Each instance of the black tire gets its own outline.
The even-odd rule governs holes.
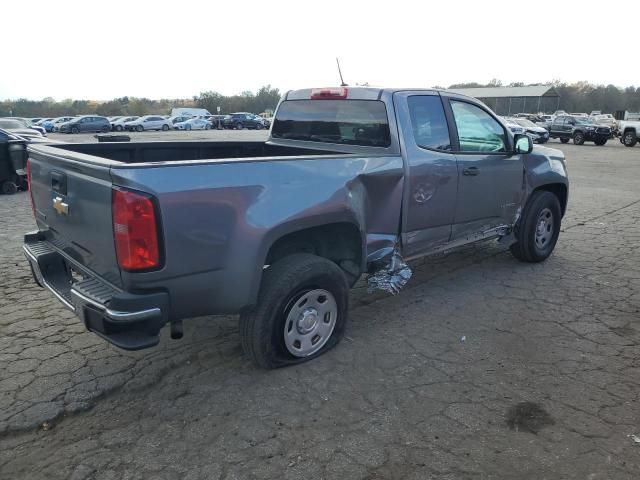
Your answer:
[[[636,133],[632,130],[630,130],[623,133],[622,142],[626,147],[633,147],[637,144],[638,140]]]
[[[102,127],[100,131],[103,133],[107,133],[111,130],[110,127],[105,125],[105,126]]]
[[[208,124],[205,125],[205,130],[208,130],[212,127]]]
[[[235,129],[239,130],[242,130],[244,127],[242,123],[238,122],[237,124],[236,122]]]
[[[78,134],[79,132],[79,128],[75,126],[73,126],[72,128],[71,126],[70,133],[74,134]]]
[[[585,141],[585,137],[583,133],[581,132],[575,132],[573,136],[573,143],[576,145],[583,145]]]
[[[561,143],[565,144],[569,142],[569,138],[560,138]]]
[[[169,130],[169,126],[168,124],[164,124],[162,127],[163,132],[164,131],[168,131]]]
[[[347,320],[349,287],[346,275],[336,264],[324,258],[309,254],[293,254],[278,261],[265,270],[257,304],[254,309],[240,315],[240,328],[243,350],[256,366],[268,369],[297,364],[316,358],[337,345],[344,334]],[[332,332],[322,347],[316,352],[308,356],[300,357],[295,356],[286,349],[284,337],[285,327],[288,311],[300,296],[313,289],[322,289],[332,294],[337,306],[336,322]]]
[[[119,125],[116,125],[114,128],[114,129],[116,132],[120,132],[123,131],[123,126]]]
[[[17,184],[12,181],[8,180],[1,183],[0,188],[0,192],[3,194],[7,195],[11,195],[16,193],[18,189]]]
[[[259,123],[257,124],[256,125],[256,129],[258,130],[260,130],[264,129],[264,125],[260,123]]]
[[[594,141],[595,145],[599,146],[603,146],[607,143],[607,139],[599,139],[601,140],[596,140]]]
[[[522,261],[534,263],[543,261],[551,254],[555,247],[559,235],[561,224],[561,207],[557,196],[550,192],[546,191],[535,191],[528,201],[519,223],[516,227],[514,232],[517,239],[516,243],[512,244],[510,248],[511,253],[518,259]],[[551,237],[541,247],[536,241],[539,222],[545,211],[549,211],[552,216],[552,228]]]
[[[137,125],[135,128],[135,129],[137,132],[141,132],[144,131],[144,127],[141,125]]]

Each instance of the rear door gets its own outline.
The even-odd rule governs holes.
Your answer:
[[[34,214],[39,228],[50,242],[70,258],[116,285],[120,285],[120,274],[116,259],[111,212],[112,186],[109,167],[104,165],[80,162],[67,158],[65,150],[42,146],[30,146],[29,151],[29,163],[31,179],[30,189],[33,198]]]
[[[512,154],[512,137],[507,130],[487,108],[464,97],[448,97],[446,106],[455,126],[453,142],[458,164],[458,195],[455,216],[452,231],[452,240],[463,240],[503,225],[512,225],[522,201],[524,168],[522,156]]]
[[[399,124],[404,126],[401,130],[401,145],[406,157],[409,172],[403,209],[403,253],[407,256],[414,256],[446,244],[450,239],[456,204],[458,174],[456,157],[453,151],[449,129],[442,100],[438,92],[407,91],[394,93],[394,103]]]

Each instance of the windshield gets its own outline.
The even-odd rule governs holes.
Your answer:
[[[530,120],[524,119],[516,119],[515,122],[519,125],[525,127],[536,127],[536,125],[532,122]]]
[[[593,123],[588,119],[590,118],[580,117],[574,117],[575,120],[577,124],[588,124]]]
[[[24,128],[27,126],[21,122],[17,120],[9,119],[0,119],[0,128],[7,129],[19,129]]]
[[[276,138],[368,146],[387,147],[391,144],[390,133],[385,105],[382,101],[360,100],[296,100],[283,102],[280,106],[273,126],[272,137]]]

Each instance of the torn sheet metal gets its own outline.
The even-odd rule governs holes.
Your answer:
[[[412,270],[404,261],[397,249],[395,249],[386,265],[368,276],[368,292],[371,293],[376,290],[382,290],[395,295],[403,288],[412,276]]]

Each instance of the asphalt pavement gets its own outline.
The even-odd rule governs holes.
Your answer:
[[[566,153],[571,183],[569,205],[556,251],[545,263],[533,265],[517,262],[503,246],[491,241],[414,263],[414,276],[400,295],[368,294],[362,281],[352,292],[350,322],[343,343],[314,362],[274,371],[257,370],[241,352],[236,316],[204,317],[185,321],[185,339],[173,342],[166,333],[158,347],[138,352],[122,352],[90,333],[50,295],[35,285],[20,249],[23,233],[35,227],[26,193],[0,197],[0,479],[398,479],[639,479],[640,470],[640,147],[628,149],[613,140],[603,147],[554,143],[548,145]],[[133,134],[134,139],[264,139],[264,132],[206,131]],[[74,141],[96,141],[89,135],[76,135]]]

